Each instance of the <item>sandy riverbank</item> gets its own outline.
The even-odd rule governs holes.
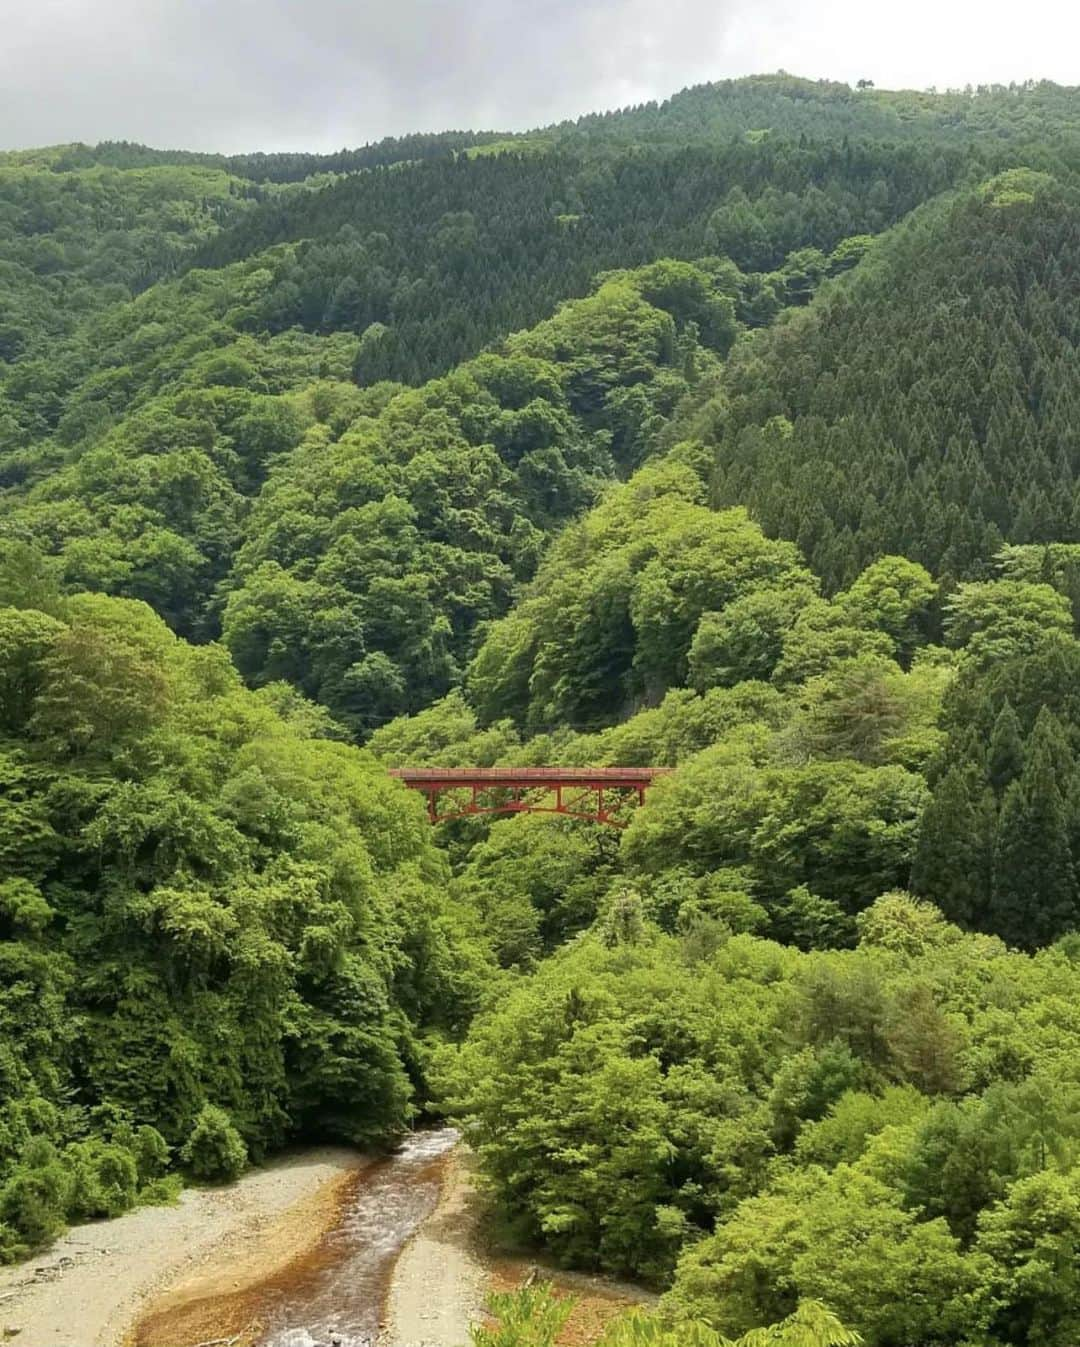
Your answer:
[[[186,1189],[176,1207],[144,1207],[111,1221],[76,1227],[49,1250],[20,1265],[0,1270],[0,1330],[20,1329],[13,1341],[26,1347],[117,1347],[147,1301],[194,1279],[231,1287],[303,1254],[320,1237],[337,1211],[339,1191],[365,1159],[345,1149],[322,1148],[280,1159],[223,1189]]]
[[[521,1258],[502,1256],[489,1247],[483,1220],[483,1204],[475,1194],[471,1157],[461,1146],[447,1160],[439,1203],[404,1249],[395,1266],[385,1308],[385,1326],[377,1347],[469,1347],[469,1325],[484,1318],[486,1302],[492,1292],[513,1290],[531,1280],[550,1281],[557,1295],[572,1297],[576,1304],[559,1338],[560,1347],[587,1347],[598,1339],[612,1319],[633,1307],[652,1308],[657,1297],[637,1287],[596,1276],[568,1273]]]
[[[460,1147],[447,1158],[438,1203],[403,1250],[395,1265],[385,1307],[385,1328],[380,1337],[380,1347],[465,1347],[469,1342],[469,1324],[481,1317],[488,1290],[488,1274],[475,1249],[476,1223],[472,1185],[466,1155]]]
[[[246,1347],[257,1338],[266,1289],[282,1278],[295,1296],[308,1264],[318,1272],[325,1258],[324,1237],[355,1202],[365,1158],[345,1150],[321,1149],[282,1159],[224,1189],[188,1190],[174,1208],[143,1208],[114,1221],[79,1227],[31,1263],[0,1271],[0,1328],[19,1329],[15,1341],[28,1347],[178,1347],[236,1336],[237,1347]],[[469,1153],[460,1148],[442,1160],[438,1201],[397,1257],[387,1288],[379,1347],[467,1347],[470,1324],[482,1317],[488,1293],[517,1286],[529,1274],[553,1281],[559,1294],[573,1294],[578,1304],[560,1339],[561,1347],[588,1347],[612,1316],[632,1304],[650,1303],[652,1296],[602,1280],[534,1268],[524,1260],[495,1256],[485,1245],[481,1203],[475,1197]]]

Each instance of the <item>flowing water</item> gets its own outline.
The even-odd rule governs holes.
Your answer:
[[[456,1132],[448,1128],[417,1133],[394,1154],[358,1174],[338,1221],[312,1257],[259,1288],[257,1318],[265,1326],[258,1347],[365,1347],[377,1337],[383,1304],[395,1262],[406,1242],[437,1204],[445,1160],[458,1139]]]
[[[260,1282],[223,1294],[218,1290],[144,1318],[131,1340],[135,1347],[147,1347],[227,1341],[235,1332],[248,1344],[257,1324],[256,1347],[374,1347],[395,1265],[405,1245],[438,1204],[449,1156],[459,1137],[452,1128],[417,1132],[396,1153],[353,1174],[341,1199],[337,1218],[312,1252],[293,1260]],[[652,1299],[634,1288],[597,1284],[596,1279],[553,1275],[556,1284],[585,1302],[581,1342],[591,1341],[610,1318],[632,1304],[651,1303]],[[493,1287],[506,1290],[519,1285],[526,1266],[521,1260],[507,1259],[488,1265]]]

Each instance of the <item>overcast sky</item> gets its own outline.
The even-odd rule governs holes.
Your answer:
[[[1074,0],[893,0],[695,0],[0,0],[0,147],[11,148],[80,140],[129,139],[157,146],[234,151],[253,149],[335,149],[414,130],[517,129],[670,94],[690,83],[775,70],[846,80],[869,78],[886,87],[941,87],[1033,77],[1080,85],[1080,5]]]

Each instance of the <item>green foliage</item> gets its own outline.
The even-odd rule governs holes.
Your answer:
[[[747,1200],[721,1230],[689,1251],[681,1264],[671,1303],[678,1314],[705,1319],[723,1331],[741,1332],[789,1313],[796,1299],[807,1297],[824,1300],[870,1344],[956,1342],[985,1330],[986,1311],[979,1308],[977,1293],[988,1270],[978,1254],[963,1254],[942,1221],[921,1221],[901,1207],[896,1191],[856,1166],[841,1163],[829,1174],[812,1168],[777,1183],[769,1194]]]
[[[618,841],[610,830],[587,824],[527,815],[495,823],[488,837],[472,849],[457,881],[462,899],[477,910],[485,935],[499,964],[528,966],[594,921],[614,867]]]
[[[549,553],[530,593],[508,618],[490,629],[468,674],[469,694],[485,723],[507,716],[536,730],[562,722],[589,730],[613,721],[623,709],[685,680],[694,634],[702,618],[760,586],[811,582],[792,546],[766,540],[741,509],[716,514],[700,504],[701,484],[690,469],[672,460],[642,469],[625,486],[615,491],[580,524],[564,533]]]
[[[1038,945],[1076,926],[1078,895],[1069,832],[1069,820],[1058,780],[1061,751],[1062,727],[1050,711],[1043,707],[1026,748],[1026,760],[1022,774],[1007,786],[1002,801],[993,861],[990,919],[992,928],[1013,944]],[[1067,766],[1073,774],[1076,770],[1069,758]]]
[[[708,1324],[700,1321],[681,1321],[673,1325],[654,1315],[631,1310],[615,1318],[605,1328],[598,1341],[598,1347],[770,1347],[861,1347],[861,1335],[844,1329],[834,1314],[820,1303],[808,1300],[800,1303],[794,1313],[780,1323],[753,1330],[733,1341],[716,1333]],[[469,1328],[474,1347],[553,1347],[576,1302],[569,1296],[557,1297],[548,1284],[496,1295],[489,1299],[488,1307],[497,1322],[492,1326],[476,1323]]]
[[[1080,552],[1075,464],[1076,97],[1050,84],[899,95],[780,75],[690,89],[670,100],[521,136],[414,136],[332,156],[202,156],[122,144],[0,154],[0,1258],[23,1256],[65,1224],[175,1197],[178,1172],[218,1181],[294,1139],[390,1144],[428,1108],[459,1116],[511,1231],[570,1265],[635,1276],[669,1292],[660,1314],[618,1320],[600,1347],[913,1347],[1062,1347],[1076,1338],[1080,865]],[[432,833],[418,799],[386,776],[387,764],[670,765],[646,801],[619,805],[621,832],[562,818],[464,819]],[[567,1310],[540,1288],[500,1302],[477,1347],[548,1347]]]
[[[69,354],[67,408],[26,426],[36,448],[13,451],[6,482],[13,497],[2,534],[47,556],[60,588],[97,590],[147,601],[182,635],[222,635],[243,674],[256,686],[286,678],[354,731],[365,732],[441,696],[459,681],[477,625],[505,613],[515,583],[532,575],[546,536],[593,501],[604,483],[634,465],[695,381],[710,371],[735,334],[731,300],[714,293],[708,271],[675,262],[614,274],[551,318],[416,390],[380,381],[361,392],[345,381],[352,358],[376,338],[284,332],[269,340],[251,336],[244,314],[272,282],[272,259],[260,256],[224,270],[190,273],[102,316],[90,351]]]
[[[688,1247],[667,1303],[670,1315],[701,1320],[730,1335],[791,1314],[795,1299],[816,1297],[835,1307],[870,1343],[981,1340],[993,1322],[1013,1325],[1004,1340],[1029,1341],[1014,1325],[1036,1312],[1047,1325],[1059,1314],[1034,1289],[1061,1256],[1044,1240],[1018,1280],[993,1202],[1030,1165],[1071,1164],[1069,1149],[1046,1150],[1046,1141],[1068,1128],[1068,1110],[1049,1117],[1031,1090],[991,1088],[981,1106],[976,1095],[958,1116],[972,1116],[975,1129],[955,1137],[948,1152],[931,1149],[953,1104],[930,1111],[918,1087],[886,1085],[880,1093],[821,1090],[830,1072],[787,1071],[807,1084],[794,1091],[775,1076],[774,1097],[795,1101],[795,1129],[773,1134],[792,1153],[795,1169],[771,1169],[760,1158],[770,1153],[763,1102],[754,1103],[762,1063],[797,1065],[791,1048],[818,1023],[838,1027],[838,1003],[824,1020],[792,1015],[785,984],[811,974],[773,947],[731,943],[692,984],[669,974],[671,951],[650,941],[601,954],[602,946],[561,955],[480,1026],[451,1078],[466,1095],[471,1134],[501,1199],[534,1211],[544,1239],[562,1258],[625,1270],[673,1223],[657,1215],[673,1206],[691,1222],[707,1195],[718,1215],[717,1233]],[[970,1005],[972,959],[1020,981],[1064,971],[1052,962],[1030,967],[1020,955],[1001,965],[1001,953],[943,927],[940,937],[903,945],[904,957],[948,980],[947,999]],[[635,1197],[652,1193],[653,1210],[617,1201],[603,1178],[623,1152],[610,1112],[631,1075],[637,1084]],[[862,1071],[906,1074],[911,1062],[885,1011],[881,1023],[886,1053],[871,1034],[854,1039]],[[666,1134],[677,1144],[666,1192],[646,1182],[649,1132],[658,1107],[667,1113]],[[874,974],[910,1017],[902,969],[887,956]],[[969,1041],[975,1044],[997,1015],[993,994],[981,997]],[[969,1251],[975,1230],[962,1216],[973,1196],[987,1214]],[[945,1209],[965,1243],[947,1228],[933,1191],[953,1192]],[[579,1240],[603,1211],[596,1239]],[[990,1144],[981,1156],[971,1146],[981,1134]],[[1027,1030],[1013,1026],[1017,1045]]]
[[[176,1188],[166,1173],[172,1153],[197,1178],[227,1178],[290,1138],[309,1136],[366,1144],[398,1136],[413,1119],[425,1035],[461,1031],[492,967],[484,941],[443,895],[445,872],[418,803],[359,751],[310,733],[295,704],[287,721],[267,697],[246,692],[221,648],[187,646],[142,604],[98,595],[77,595],[61,602],[54,617],[29,608],[0,610],[12,679],[0,755],[0,1128],[0,1212],[5,1256],[15,1256],[48,1240],[64,1222],[119,1214],[138,1200],[170,1200]]]
[[[996,1288],[1002,1304],[993,1327],[1010,1342],[1046,1343],[1050,1347],[1062,1347],[1074,1338],[1078,1328],[1074,1282],[1075,1253],[1080,1232],[1080,1205],[1076,1177],[1042,1173],[1016,1182],[1005,1201],[981,1218],[977,1248],[995,1260],[998,1282]]]
[[[128,1148],[95,1138],[69,1146],[63,1156],[71,1172],[72,1190],[68,1205],[68,1213],[73,1219],[82,1220],[119,1215],[134,1204],[138,1190],[139,1176],[136,1158]]]
[[[964,646],[971,658],[988,661],[1005,659],[1012,655],[1024,653],[1045,636],[1056,631],[1067,634],[1072,632],[1072,618],[1068,602],[1049,585],[1000,580],[995,582],[963,585],[951,596],[947,607],[946,634],[953,644]]]
[[[937,595],[939,589],[925,568],[902,557],[890,556],[876,561],[866,568],[836,601],[852,626],[881,630],[895,641],[895,652],[905,663],[909,661],[915,647],[925,639],[929,607]]]
[[[661,335],[674,331],[670,316],[646,303],[630,280],[606,283],[593,298],[569,306],[538,330],[510,339],[506,355],[488,355],[415,392],[398,392],[375,417],[361,415],[345,433],[306,442],[273,470],[248,521],[223,612],[223,636],[243,673],[256,682],[287,677],[355,729],[369,729],[441,696],[457,681],[476,625],[505,612],[514,581],[531,575],[542,539],[553,526],[588,505],[627,454],[608,406],[610,395],[631,380],[647,402],[640,415],[663,416],[664,407],[649,404],[647,379],[659,376],[668,359]],[[607,361],[608,342],[629,347],[621,363]]]
[[[1048,1234],[1033,1255],[1008,1252],[1005,1213],[1010,1192],[1018,1205],[1038,1175],[1045,1195],[1059,1175],[1063,1191],[1078,1160],[1070,999],[1077,969],[1058,949],[1030,957],[948,925],[930,908],[898,893],[881,900],[861,918],[858,949],[804,954],[745,935],[728,937],[690,966],[680,942],[645,925],[632,941],[608,942],[604,928],[563,948],[478,1019],[464,1047],[443,1057],[438,1075],[477,1152],[498,1203],[562,1262],[666,1281],[681,1250],[666,1310],[676,1320],[702,1320],[729,1337],[784,1319],[806,1300],[822,1300],[871,1344],[1035,1340],[1015,1326],[1041,1313],[1044,1326],[1063,1310],[1041,1307],[1035,1286],[1067,1252],[1072,1234],[1048,1210]]]
[[[234,1180],[245,1168],[247,1161],[247,1149],[240,1135],[223,1109],[207,1103],[198,1114],[188,1138],[180,1152],[180,1158],[196,1178],[211,1180]]]
[[[944,722],[948,732],[937,767],[935,789],[924,814],[912,870],[914,890],[936,902],[950,918],[998,934],[1011,943],[1031,949],[1075,929],[1078,921],[1076,808],[1078,797],[1075,753],[1080,745],[1080,709],[1076,702],[1076,673],[1080,666],[1080,644],[1051,629],[1028,649],[1011,649],[989,669],[964,653],[962,674],[946,697]]]
[[[473,1347],[553,1347],[574,1306],[574,1301],[570,1297],[556,1298],[549,1284],[542,1284],[510,1293],[496,1293],[489,1298],[487,1307],[496,1322],[492,1325],[477,1323],[470,1325],[470,1337]]]
[[[731,737],[689,761],[674,777],[654,787],[655,800],[631,820],[623,852],[629,865],[654,873],[687,862],[699,873],[722,866],[750,866],[757,894],[776,903],[801,884],[828,897],[853,914],[881,893],[905,883],[925,794],[922,778],[899,767],[866,767],[852,761],[818,762],[799,767],[776,767],[762,761],[761,739]]]
[[[251,189],[227,172],[207,167],[155,166],[123,171],[90,163],[56,173],[6,155],[0,158],[0,248],[3,254],[3,323],[0,329],[0,363],[41,359],[46,370],[47,344],[68,335],[85,316],[132,295],[185,262],[198,246],[253,206]]]
[[[7,1227],[12,1232],[11,1241],[2,1250],[8,1258],[21,1255],[55,1237],[62,1229],[71,1200],[73,1181],[70,1169],[62,1163],[51,1143],[42,1137],[27,1144],[20,1164],[12,1171],[0,1191],[0,1233]]]
[[[977,582],[956,596],[950,621],[954,640],[986,627],[975,649],[1031,638],[1040,623],[1061,625],[1060,613],[1047,597],[1017,589],[1007,612],[982,612],[981,586],[1003,541],[1027,546],[1075,540],[1075,473],[1059,449],[1067,442],[1076,392],[1069,369],[1071,302],[1061,281],[1075,247],[1073,174],[1067,169],[1056,182],[1036,173],[994,180],[987,188],[966,190],[920,209],[874,245],[847,276],[821,287],[810,304],[756,340],[738,343],[712,407],[697,408],[692,421],[715,452],[711,502],[748,506],[768,534],[796,540],[830,592],[848,585],[867,562],[898,552],[942,575]],[[1011,569],[1018,587],[1042,580]],[[1054,389],[1051,399],[1037,396],[1043,386]]]
[[[688,653],[689,681],[701,691],[717,684],[729,687],[751,678],[766,681],[772,677],[784,652],[786,637],[813,591],[812,585],[789,585],[781,589],[758,588],[728,604],[722,612],[707,612],[702,615]]]

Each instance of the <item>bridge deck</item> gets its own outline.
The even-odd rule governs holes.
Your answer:
[[[443,788],[480,786],[516,788],[542,787],[549,788],[556,785],[591,787],[619,787],[635,788],[649,784],[659,776],[669,774],[672,769],[665,767],[490,767],[486,768],[394,768],[389,773],[409,785]]]

